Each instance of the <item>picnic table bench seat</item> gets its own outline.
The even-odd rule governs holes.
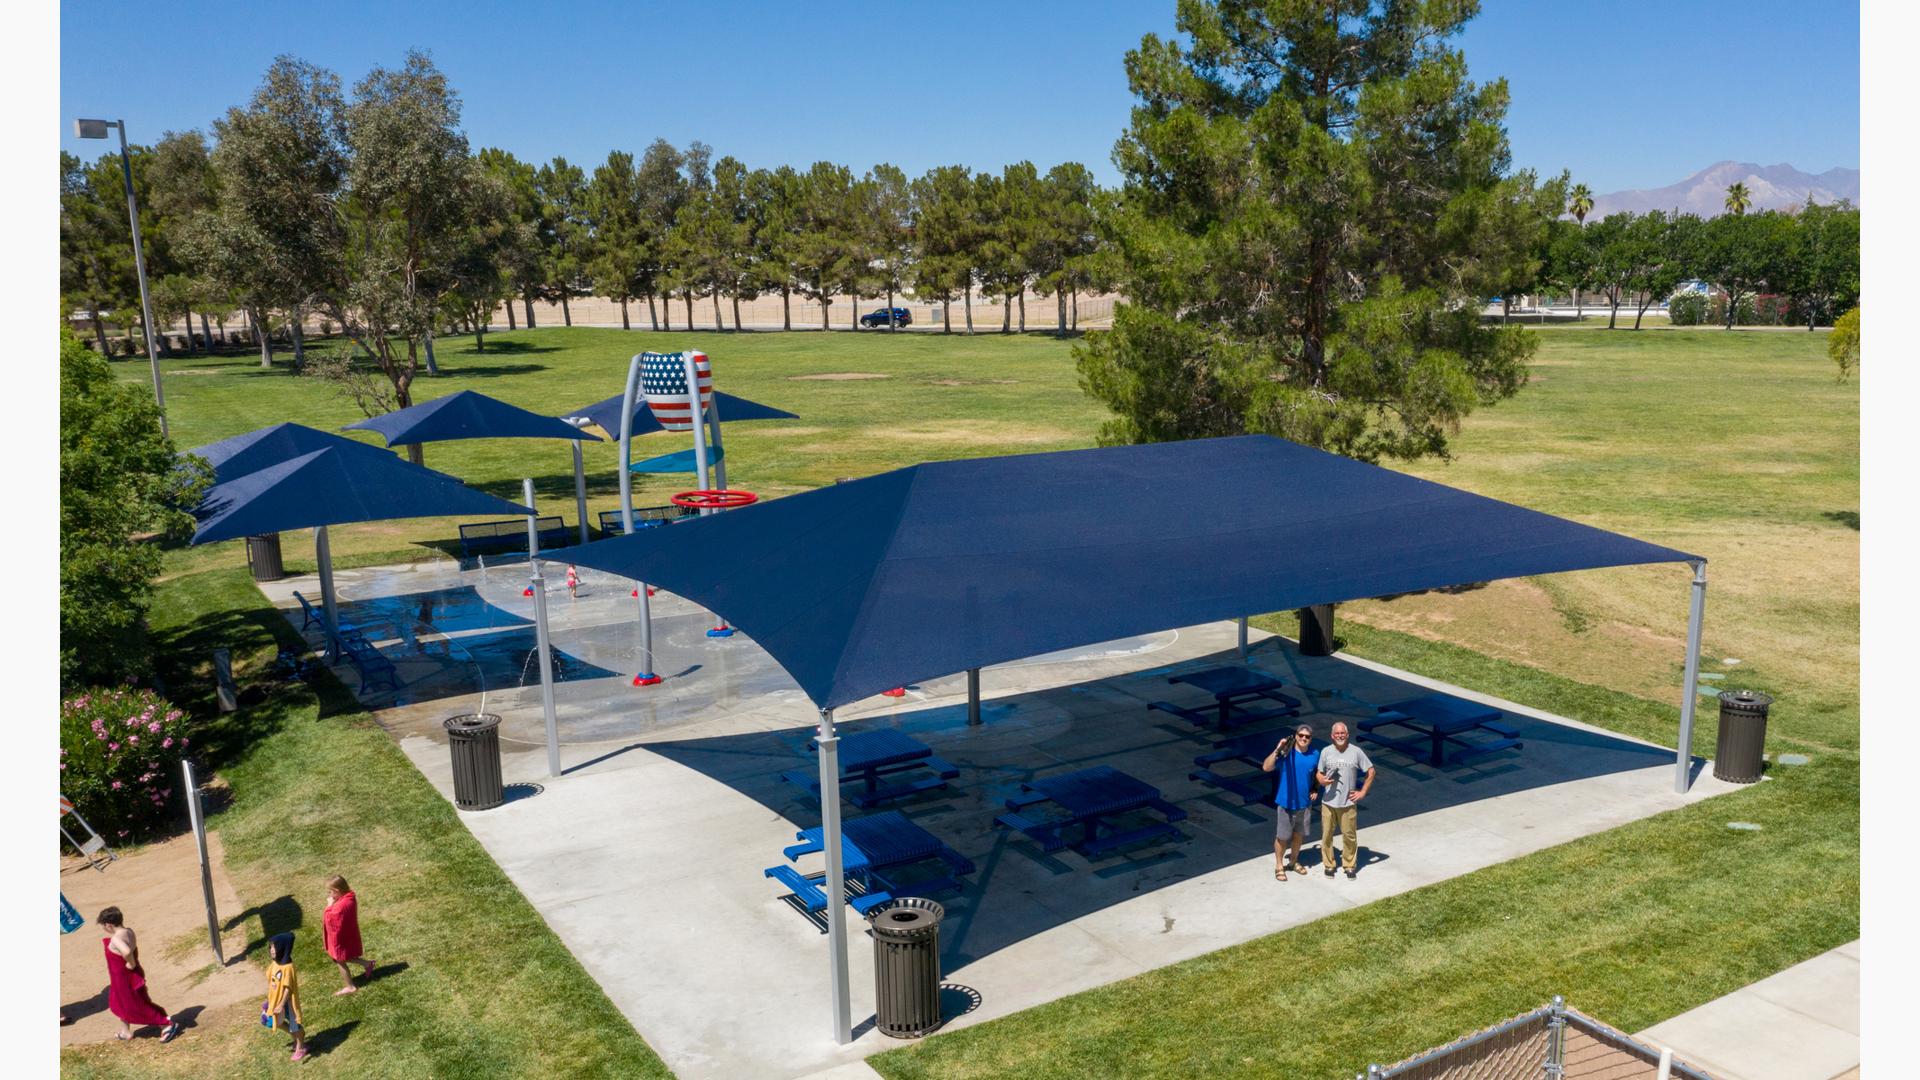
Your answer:
[[[958,766],[934,755],[930,747],[901,732],[886,728],[843,735],[839,741],[839,767],[843,796],[864,808],[917,793],[942,788],[961,774]],[[795,769],[781,772],[781,779],[820,796],[819,770]],[[809,739],[809,747],[817,752],[817,743]]]
[[[1040,778],[1023,785],[1024,792],[1004,800],[1009,813],[996,816],[996,824],[1023,833],[1049,853],[1067,846],[1066,829],[1079,824],[1084,830],[1080,841],[1071,845],[1091,858],[1111,849],[1161,837],[1185,839],[1185,834],[1173,824],[1186,818],[1187,812],[1161,798],[1158,789],[1108,766],[1096,766],[1075,772]],[[1100,833],[1104,818],[1133,811],[1152,811],[1162,815],[1163,820],[1118,832]],[[1050,801],[1058,804],[1065,816],[1045,818],[1027,809]]]
[[[505,551],[526,551],[527,521],[523,518],[463,524],[458,527],[462,557]],[[569,535],[562,517],[556,515],[539,517],[534,522],[541,549],[562,547],[568,543]]]
[[[399,688],[396,665],[375,648],[363,637],[356,636],[353,640],[345,642],[343,654],[359,673],[361,692],[370,691],[377,683],[395,691]]]
[[[811,914],[825,911],[828,899],[824,884],[824,873],[811,876],[801,874],[791,866],[781,865],[764,869],[764,876],[775,880],[788,888],[792,896]],[[884,891],[857,893],[850,891],[847,896],[847,903],[863,916],[875,908],[891,902],[892,895]]]
[[[1503,713],[1492,707],[1438,693],[1434,693],[1377,707],[1376,715],[1355,722],[1359,737],[1370,744],[1388,748],[1430,765],[1459,764],[1501,751],[1524,748],[1518,730],[1503,721]],[[1384,735],[1378,729],[1399,724],[1420,737]],[[1484,742],[1470,742],[1462,736],[1475,731],[1485,731],[1497,737]],[[1445,747],[1451,742],[1457,748],[1447,757]]]

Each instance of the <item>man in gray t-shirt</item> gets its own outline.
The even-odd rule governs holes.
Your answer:
[[[1332,744],[1323,748],[1319,759],[1318,779],[1322,788],[1323,864],[1326,876],[1334,876],[1339,863],[1335,845],[1336,829],[1343,842],[1347,878],[1355,878],[1358,849],[1357,830],[1357,807],[1370,790],[1375,774],[1374,765],[1364,751],[1351,743],[1348,725],[1338,721],[1332,728]]]

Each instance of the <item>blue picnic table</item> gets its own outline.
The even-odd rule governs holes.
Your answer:
[[[860,806],[869,808],[883,801],[941,787],[959,775],[958,767],[933,755],[931,747],[892,728],[842,735],[839,740],[840,784],[859,780],[861,787],[845,794]],[[784,780],[820,794],[820,782],[816,771],[788,770],[781,774]],[[912,778],[882,783],[882,777],[897,777],[902,774],[914,774]],[[808,746],[817,753],[817,740],[809,739]]]
[[[1297,716],[1301,701],[1281,692],[1283,681],[1267,673],[1243,666],[1224,666],[1169,676],[1168,683],[1191,685],[1212,695],[1218,708],[1212,713],[1167,702],[1153,702],[1147,708],[1174,714],[1199,727],[1215,726],[1222,734],[1234,727],[1272,719]],[[1261,701],[1276,703],[1280,708],[1258,712],[1245,708],[1246,703]]]
[[[921,895],[962,889],[958,876],[975,872],[973,862],[897,811],[889,811],[841,822],[843,869],[857,889],[849,892],[848,901],[860,915],[889,902],[906,887]],[[764,875],[787,885],[800,905],[809,913],[823,911],[827,903],[823,874],[807,876],[787,865],[766,868]],[[782,850],[790,863],[805,855],[824,852],[824,827],[798,830],[798,843]],[[944,865],[939,877],[909,879],[902,876],[904,869],[937,859]]]
[[[1259,770],[1267,757],[1278,744],[1290,738],[1292,733],[1290,728],[1237,735],[1216,741],[1213,750],[1192,759],[1197,767],[1188,778],[1240,796],[1244,804],[1271,803],[1274,795],[1275,775],[1257,771],[1250,775],[1226,775],[1215,769],[1217,765],[1236,761],[1243,762]]]
[[[1010,812],[996,817],[996,824],[1022,832],[1050,853],[1070,845],[1065,833],[1075,825],[1082,826],[1082,838],[1071,846],[1090,858],[1104,851],[1158,837],[1187,838],[1174,824],[1188,816],[1184,810],[1162,799],[1158,788],[1108,766],[1096,766],[1072,772],[1038,779],[1022,785],[1023,794],[1004,801]],[[1101,832],[1111,818],[1136,810],[1151,810],[1162,814],[1165,820],[1126,830]],[[1031,817],[1021,811],[1046,802],[1053,802],[1065,816],[1048,818]]]
[[[1370,742],[1386,746],[1437,767],[1444,765],[1446,743],[1451,742],[1462,748],[1454,755],[1453,763],[1458,764],[1486,754],[1523,746],[1516,730],[1502,722],[1503,712],[1488,706],[1443,694],[1433,693],[1378,706],[1376,716],[1358,723],[1362,736]],[[1418,740],[1381,735],[1377,729],[1389,726],[1403,727],[1426,737],[1426,746],[1422,746]],[[1471,742],[1461,736],[1477,730],[1489,732],[1497,737],[1489,741]]]

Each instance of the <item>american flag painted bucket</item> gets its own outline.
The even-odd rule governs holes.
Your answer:
[[[650,411],[663,428],[670,431],[688,431],[693,429],[693,417],[689,406],[685,364],[685,357],[691,356],[696,373],[702,410],[710,409],[712,402],[712,379],[709,359],[703,352],[686,353],[642,353],[641,389]]]

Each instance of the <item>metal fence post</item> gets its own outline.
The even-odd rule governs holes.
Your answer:
[[[1549,1080],[1560,1080],[1564,1075],[1565,1039],[1567,1021],[1564,999],[1560,994],[1552,998],[1548,1020],[1547,1056],[1543,1066],[1543,1076]]]
[[[191,761],[183,759],[181,763],[184,792],[188,806],[191,826],[197,849],[210,943],[215,956],[223,967],[226,963],[219,934],[219,925],[214,894],[199,787]]]

